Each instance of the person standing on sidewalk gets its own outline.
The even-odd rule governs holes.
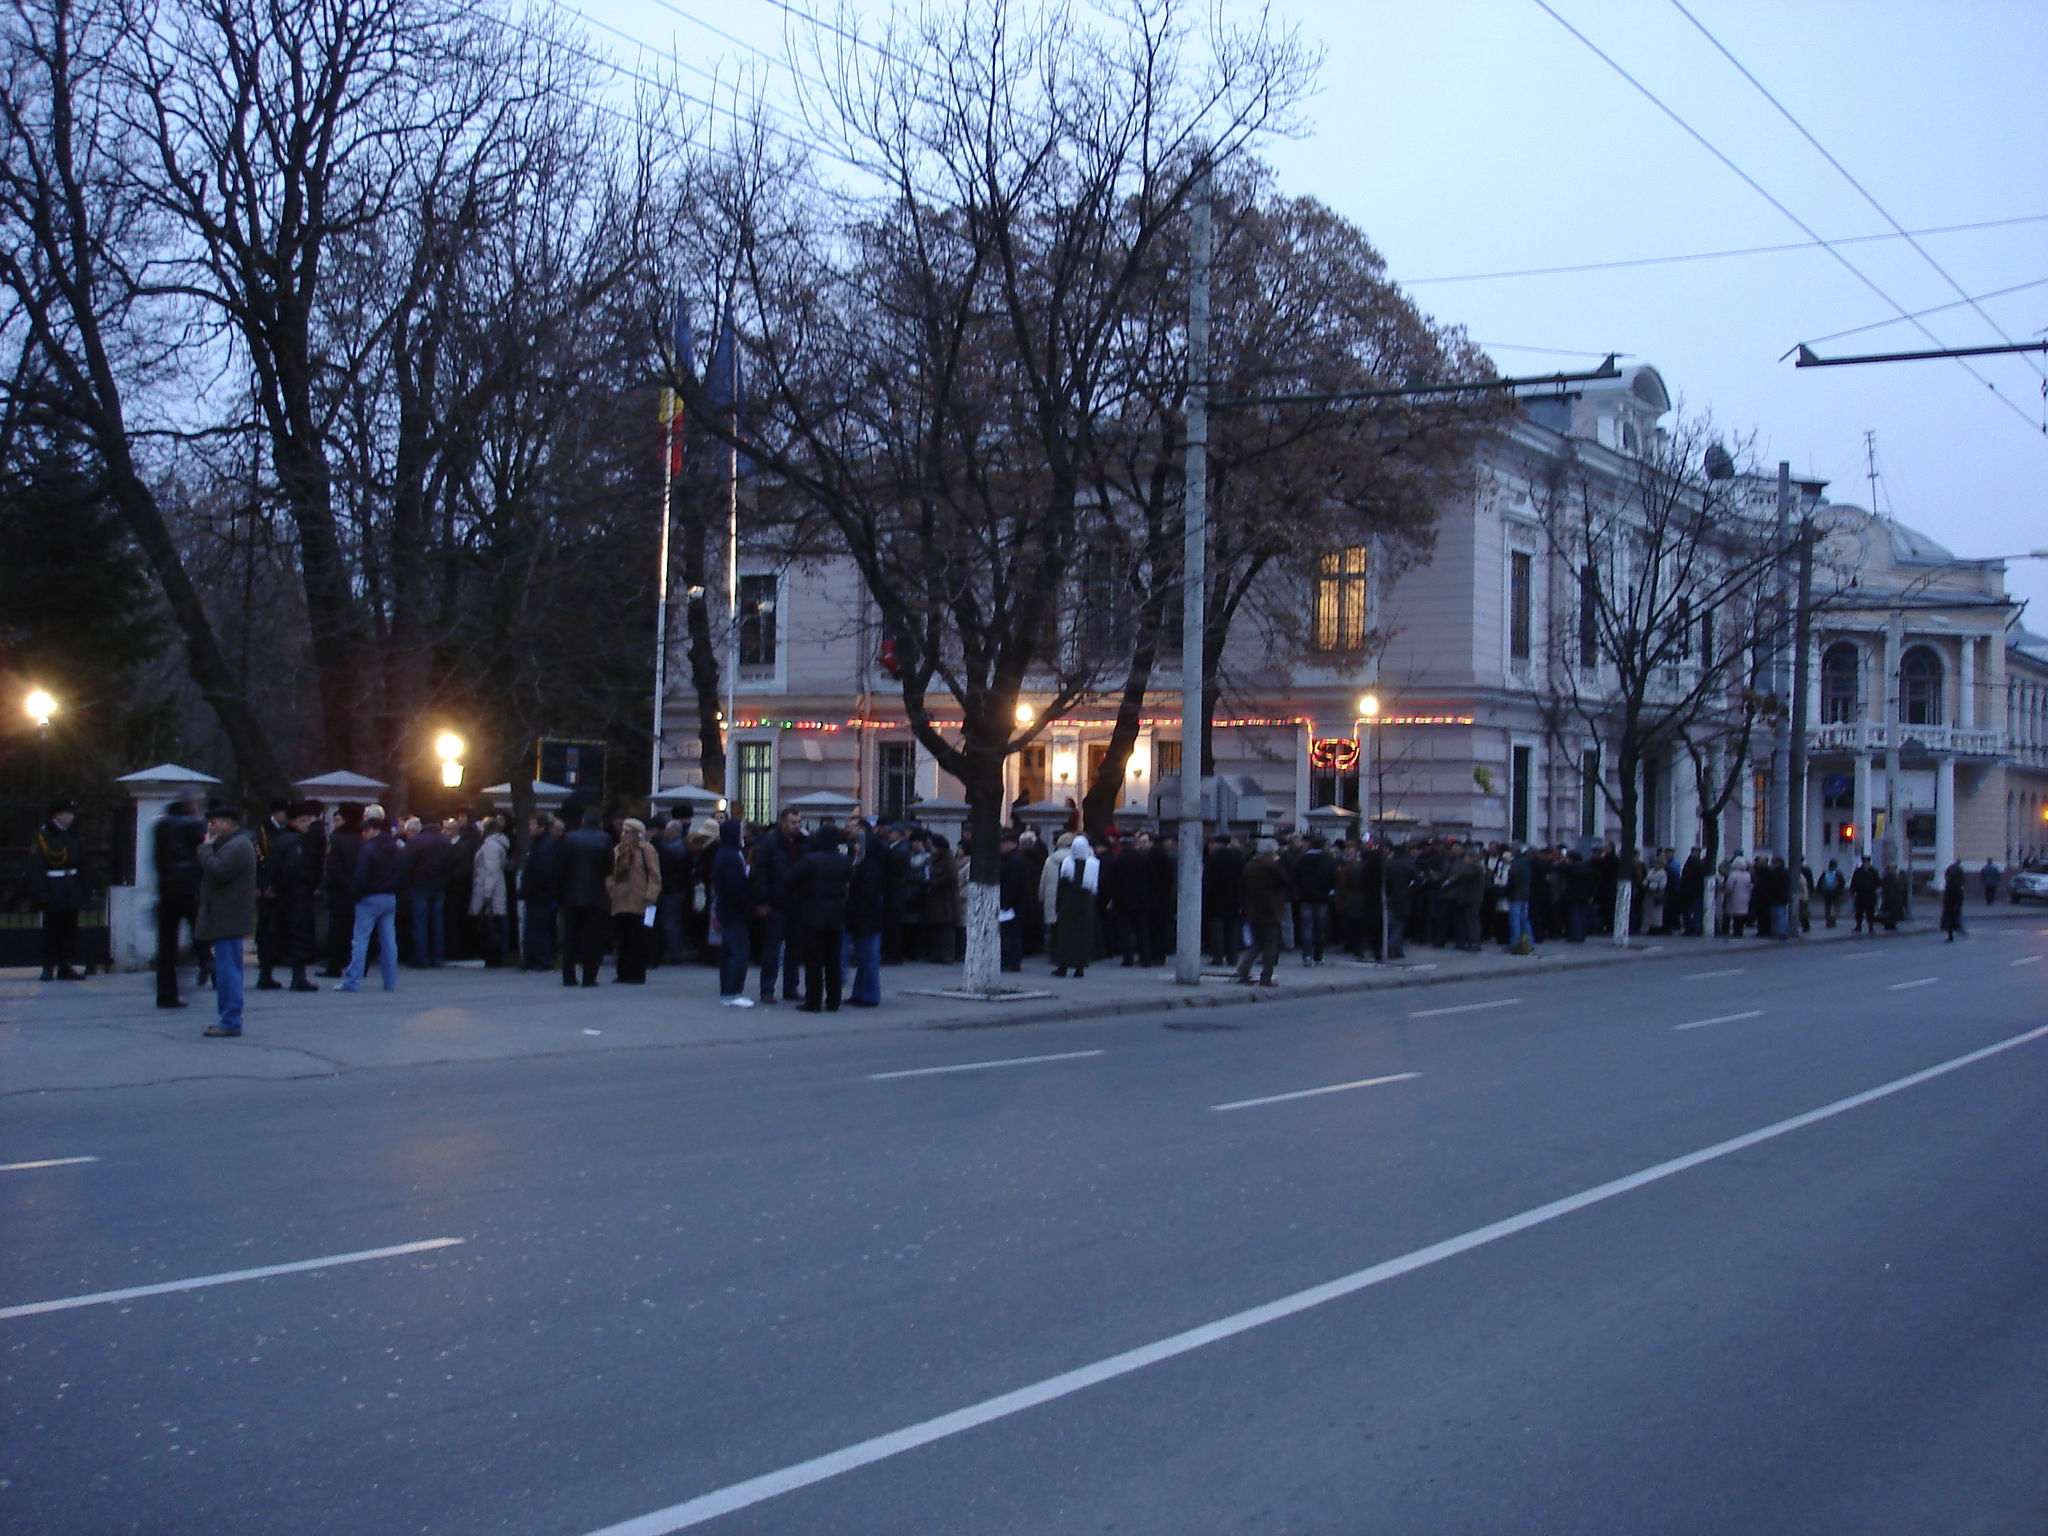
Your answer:
[[[718,852],[713,856],[711,875],[711,917],[720,945],[720,1004],[748,1009],[756,1005],[747,994],[751,908],[748,867],[743,845],[744,824],[736,816],[719,823]]]
[[[644,984],[647,976],[646,953],[662,888],[658,856],[646,836],[644,822],[629,816],[619,822],[620,838],[606,883],[615,944],[615,983]]]
[[[403,850],[380,805],[367,806],[363,817],[364,839],[354,863],[351,888],[354,916],[350,960],[335,991],[357,993],[366,971],[369,944],[373,933],[378,943],[381,980],[385,991],[396,991],[398,963],[396,910],[405,872]]]
[[[1282,919],[1291,894],[1291,882],[1279,856],[1279,843],[1272,837],[1259,838],[1254,857],[1247,862],[1240,877],[1240,908],[1252,934],[1252,944],[1242,952],[1235,975],[1237,983],[1252,984],[1251,969],[1255,958],[1261,963],[1260,985],[1272,986],[1280,948]]]
[[[581,825],[561,839],[559,906],[561,910],[561,961],[564,986],[577,986],[580,966],[582,986],[595,988],[604,950],[611,901],[607,884],[613,858],[611,843],[602,828],[599,814],[594,808],[580,811]]]
[[[1989,906],[1995,904],[2002,872],[1994,860],[1988,856],[1980,872],[1985,903]]]
[[[561,861],[561,837],[550,818],[537,813],[529,818],[529,842],[527,855],[517,874],[522,923],[522,970],[548,972],[554,968],[554,930]]]
[[[169,1009],[187,1006],[178,993],[178,957],[182,925],[193,924],[195,936],[201,880],[196,851],[205,839],[205,823],[186,801],[173,801],[151,827],[151,846],[158,891],[156,975],[157,979],[156,1007]]]
[[[209,1038],[235,1038],[243,1033],[244,984],[244,941],[255,931],[257,916],[258,854],[255,844],[242,828],[239,810],[220,804],[208,810],[204,839],[194,854],[201,878],[194,941],[212,947],[217,1020],[202,1033]]]
[[[1095,857],[1087,837],[1074,833],[1057,861],[1055,878],[1055,923],[1052,945],[1055,977],[1081,976],[1096,957],[1100,941],[1098,898],[1103,862]]]
[[[763,1005],[775,1004],[778,971],[781,978],[781,997],[786,1001],[798,1000],[801,960],[798,930],[788,886],[798,863],[805,857],[801,812],[790,807],[782,812],[777,825],[759,839],[753,850],[751,878],[756,914],[762,922],[762,950],[760,958],[759,999]]]
[[[353,802],[342,802],[336,809],[336,819],[327,841],[320,882],[325,895],[328,924],[326,963],[322,973],[328,979],[340,979],[350,958],[354,926],[354,903],[352,890],[355,862],[363,844],[363,807]]]
[[[1511,953],[1525,956],[1535,954],[1529,914],[1530,901],[1537,877],[1536,861],[1528,849],[1518,847],[1508,869],[1506,881],[1508,921],[1508,948]]]
[[[836,828],[822,825],[809,837],[808,850],[792,872],[789,886],[796,934],[800,936],[804,976],[804,992],[800,1012],[837,1011],[841,1005],[843,981],[842,953],[852,866],[841,846],[843,834]]]
[[[1875,931],[1879,898],[1881,890],[1881,878],[1867,853],[1861,859],[1849,882],[1853,917],[1853,932]]]
[[[855,821],[846,845],[851,867],[846,905],[846,947],[851,963],[851,979],[845,1000],[849,1006],[879,1006],[881,942],[890,874],[888,845],[878,834]]]
[[[1951,863],[1944,873],[1941,919],[1941,926],[1947,935],[1945,942],[1952,943],[1957,935],[1964,932],[1963,912],[1967,891],[1967,876],[1959,860]]]
[[[65,799],[50,804],[48,818],[36,834],[30,849],[31,890],[41,910],[41,981],[79,981],[85,978],[73,965],[79,916],[86,903],[85,848],[82,840],[73,829],[77,807]]]

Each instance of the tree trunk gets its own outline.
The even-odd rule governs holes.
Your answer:
[[[1004,819],[1002,753],[989,745],[985,731],[971,728],[964,736],[963,782],[969,807],[970,857],[966,895],[966,944],[962,987],[969,992],[992,994],[1004,990],[1000,971],[999,888],[1001,860],[1000,837]]]
[[[683,518],[683,582],[703,594],[687,600],[685,606],[691,678],[696,697],[701,771],[705,787],[717,793],[730,794],[720,707],[720,662],[711,638],[707,586],[707,562],[704,526],[693,511]]]

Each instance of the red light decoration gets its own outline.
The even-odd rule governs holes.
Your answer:
[[[1359,760],[1359,743],[1355,737],[1325,737],[1312,740],[1310,754],[1312,767],[1319,771],[1346,774],[1356,771]]]

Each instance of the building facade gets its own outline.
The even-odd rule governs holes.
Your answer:
[[[1555,531],[1556,496],[1567,469],[1585,494],[1622,495],[1662,438],[1671,398],[1656,369],[1639,365],[1616,379],[1535,396],[1478,451],[1467,493],[1442,507],[1429,561],[1389,576],[1374,546],[1335,550],[1285,594],[1305,614],[1291,651],[1276,651],[1246,624],[1233,636],[1212,741],[1224,815],[1249,825],[1292,827],[1327,806],[1387,829],[1550,844],[1620,838],[1612,741],[1560,722],[1559,689],[1600,686],[1599,670],[1562,666],[1579,619],[1580,568]],[[2018,628],[1997,564],[1960,562],[1919,533],[1823,498],[1819,483],[1800,485],[1799,509],[1827,531],[1809,656],[1807,848],[1813,861],[1873,849],[1889,796],[1923,873],[1955,856],[2006,860],[2041,852],[2048,779],[2048,644]],[[729,795],[750,821],[810,793],[842,794],[884,819],[961,793],[910,734],[880,624],[849,561],[751,558],[741,549]],[[1009,762],[1010,803],[1052,808],[1079,801],[1102,767],[1114,718],[1107,702],[1077,707]],[[1176,655],[1153,674],[1152,700],[1117,796],[1120,817],[1178,819],[1183,748]],[[1783,716],[1757,734],[1719,825],[1724,852],[1785,846]],[[1702,838],[1693,758],[1666,743],[1639,767],[1640,843],[1684,847]],[[665,790],[701,782],[686,679],[672,666],[662,780]],[[1769,536],[1776,482],[1735,485],[1733,542]],[[1896,772],[1886,773],[1892,736],[1900,742]],[[1775,658],[1790,694],[1791,656]]]

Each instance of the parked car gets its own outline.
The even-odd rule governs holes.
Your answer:
[[[2016,905],[2024,900],[2048,902],[2048,862],[2034,860],[2011,872],[2008,881],[2009,900]]]

